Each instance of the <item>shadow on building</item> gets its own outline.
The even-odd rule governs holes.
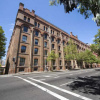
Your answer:
[[[5,69],[5,74],[8,74],[9,72],[10,63],[9,62],[9,58],[8,58]]]

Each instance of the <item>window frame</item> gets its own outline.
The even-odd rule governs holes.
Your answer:
[[[38,48],[34,48],[34,54],[38,54]],[[36,50],[37,50],[37,51],[36,52]]]
[[[24,35],[22,37],[22,42],[27,42],[27,37],[28,36]]]
[[[34,66],[38,66],[38,59],[37,58],[35,59],[34,60]],[[35,61],[35,60],[37,60],[37,64]]]
[[[22,44],[21,49],[21,53],[25,53],[26,51],[26,46],[23,46]]]
[[[28,31],[28,27],[26,26],[23,27],[23,32],[27,33]],[[26,28],[26,29],[25,30],[25,28]]]
[[[38,39],[35,39],[35,45],[39,45],[39,40]],[[37,40],[37,43],[36,41]]]
[[[19,65],[22,66],[26,65],[25,64],[25,58],[20,57],[20,61]],[[24,62],[23,63],[23,61],[24,61]]]

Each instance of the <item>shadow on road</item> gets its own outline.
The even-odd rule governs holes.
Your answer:
[[[68,86],[72,89],[70,90],[78,90],[78,91],[83,93],[96,95],[100,95],[100,76],[93,76],[89,77],[83,77],[85,78],[81,77],[78,77],[76,81],[75,81],[69,85],[66,86]]]

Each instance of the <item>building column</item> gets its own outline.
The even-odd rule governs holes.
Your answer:
[[[43,43],[44,45],[43,41],[44,43],[43,34],[41,34],[40,41],[40,46],[41,44],[40,51],[40,69],[38,70],[43,71],[43,67],[44,57],[43,59],[44,52],[43,47],[44,47]]]
[[[32,27],[31,32],[30,36],[31,34],[31,42],[30,47],[31,45],[30,54],[30,65],[28,69],[28,72],[32,72],[33,70],[33,50],[34,46],[33,48],[34,44],[33,41],[34,43],[34,37],[33,39],[34,35],[34,31],[35,31],[34,27]]]
[[[20,41],[21,37],[22,27],[16,27],[15,30],[14,37],[13,38],[14,42],[12,42],[17,44],[19,45],[15,45],[13,46],[12,55],[14,55],[9,57],[11,57],[11,61],[10,65],[13,65],[14,61],[13,63],[12,58],[15,58],[16,61],[14,62],[16,62],[15,67],[14,69],[13,67],[13,74],[14,72],[17,73],[19,71],[17,69],[18,63],[19,51],[20,47],[19,49],[20,45]]]
[[[59,65],[59,58],[57,58],[56,61],[56,66],[57,64],[56,70],[60,70]],[[56,42],[56,46],[55,44],[56,50],[56,52],[59,57],[58,48],[57,38],[56,40],[55,40]]]
[[[74,69],[73,62],[73,60],[71,60],[71,65],[73,70]]]
[[[85,63],[83,60],[83,68],[85,69],[86,68]]]
[[[48,29],[49,35],[48,39],[49,39],[48,47],[49,49],[49,53],[51,53],[51,36],[50,27],[50,25]],[[51,65],[51,61],[48,62],[49,67],[48,70],[50,70]]]
[[[78,69],[79,68],[77,64],[77,61],[75,59],[75,69]]]
[[[66,70],[65,66],[64,53],[63,42],[62,33],[61,35],[61,45],[62,57],[62,69],[65,70]]]

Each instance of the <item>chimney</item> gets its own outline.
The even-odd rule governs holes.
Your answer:
[[[22,3],[19,4],[19,9],[23,10],[24,6],[24,4]]]
[[[35,11],[33,9],[31,14],[34,16],[35,15]]]
[[[73,35],[71,31],[70,33],[71,37]]]

